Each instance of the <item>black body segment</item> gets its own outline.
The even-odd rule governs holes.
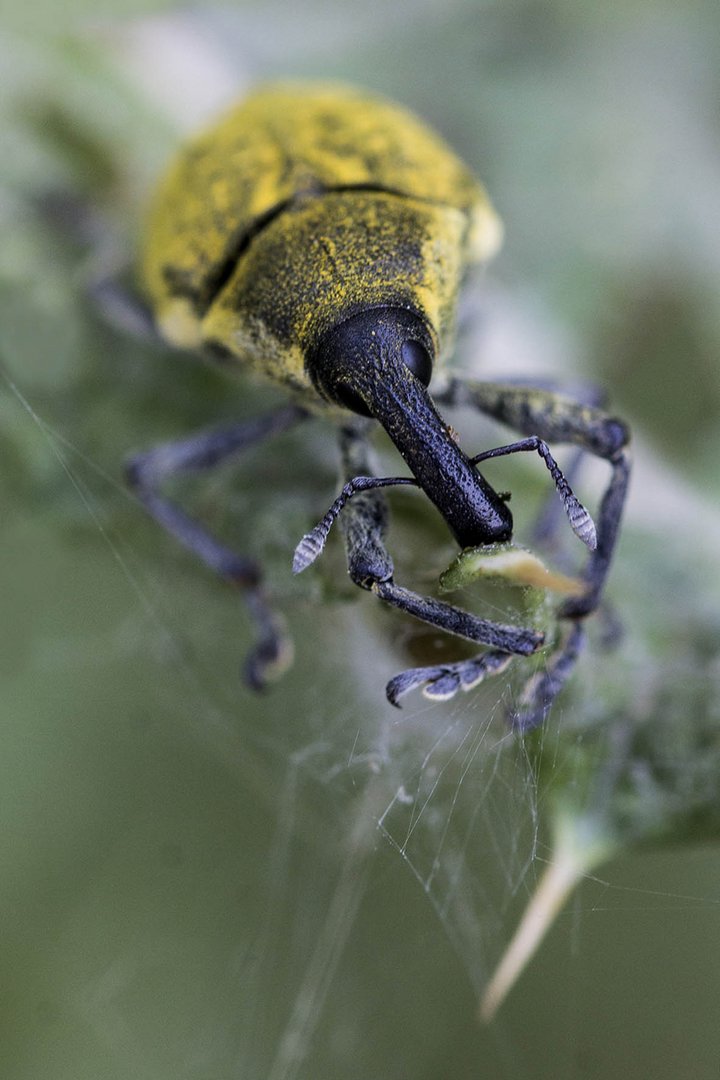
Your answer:
[[[380,422],[410,468],[419,485],[438,509],[461,547],[475,546],[509,539],[512,533],[512,516],[507,506],[478,472],[456,442],[420,380],[404,362],[403,353],[411,342],[416,357],[418,348],[432,356],[433,341],[424,323],[416,314],[400,309],[369,309],[342,323],[323,338],[317,350],[308,360],[309,375],[322,395],[340,403],[359,399],[357,406]]]

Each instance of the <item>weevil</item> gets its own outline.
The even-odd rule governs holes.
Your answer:
[[[334,84],[288,83],[262,87],[180,150],[151,202],[141,261],[141,279],[151,316],[161,337],[175,347],[201,351],[228,370],[250,370],[287,390],[290,403],[274,413],[196,435],[134,456],[127,465],[128,480],[151,515],[218,574],[241,587],[256,630],[256,642],[246,662],[246,680],[257,689],[287,664],[290,649],[281,622],[266,598],[259,563],[228,548],[162,493],[162,482],[171,474],[205,469],[259,441],[313,417],[325,417],[337,426],[344,488],[323,519],[298,543],[293,570],[303,571],[320,553],[334,520],[341,515],[350,579],[399,611],[485,647],[479,656],[439,667],[406,671],[387,686],[391,702],[418,685],[431,697],[446,697],[544,646],[543,633],[527,627],[500,624],[398,585],[385,541],[388,519],[382,487],[407,484],[420,488],[440,514],[461,549],[510,541],[514,524],[506,495],[496,492],[477,467],[481,461],[517,452],[538,451],[551,474],[572,527],[590,550],[583,572],[581,595],[565,600],[558,614],[572,628],[534,688],[521,725],[541,719],[566,678],[582,643],[581,621],[598,607],[616,542],[630,470],[627,426],[600,409],[536,387],[474,381],[452,373],[447,364],[453,349],[458,294],[469,269],[494,255],[503,231],[483,187],[443,140],[406,109],[359,89]],[[551,442],[570,443],[611,463],[611,473],[595,526],[548,450]],[[521,440],[468,457],[439,411],[439,407],[468,406],[517,430]],[[379,422],[411,471],[408,477],[377,477],[372,470],[369,441]],[[428,388],[434,374],[442,376],[432,397]]]

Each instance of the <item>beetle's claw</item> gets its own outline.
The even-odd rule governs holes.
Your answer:
[[[479,656],[468,660],[445,665],[409,669],[399,674],[389,681],[386,687],[386,695],[389,702],[399,708],[399,699],[415,689],[422,686],[423,696],[434,702],[452,699],[459,690],[468,691],[479,685],[486,677],[501,673],[509,664],[513,658],[510,654],[496,650],[491,650]]]
[[[294,647],[291,639],[281,631],[276,629],[260,640],[248,654],[243,665],[242,673],[244,682],[254,691],[261,692],[272,682],[280,678],[292,664],[294,655]]]
[[[426,683],[431,684],[447,673],[447,669],[443,667],[422,667],[405,670],[394,677],[386,684],[386,697],[390,704],[400,708],[399,699],[418,687]]]

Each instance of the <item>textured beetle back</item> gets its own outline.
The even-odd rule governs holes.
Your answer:
[[[498,245],[502,230],[482,187],[447,145],[411,113],[382,99],[339,84],[285,83],[265,87],[231,110],[219,123],[185,147],[161,184],[150,212],[142,271],[145,285],[161,324],[169,309],[175,322],[169,336],[179,344],[199,345],[197,319],[201,319],[255,235],[287,205],[333,191],[360,189],[393,193],[460,211],[467,219],[463,258],[468,264],[491,256]]]

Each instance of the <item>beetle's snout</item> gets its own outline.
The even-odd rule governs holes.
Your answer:
[[[435,504],[462,548],[509,540],[512,534],[512,518],[509,509],[462,452],[436,410],[426,389],[432,373],[433,341],[423,319],[403,308],[370,309],[350,318],[325,335],[314,355],[308,359],[308,371],[321,395],[359,414],[379,420],[430,500]]]

